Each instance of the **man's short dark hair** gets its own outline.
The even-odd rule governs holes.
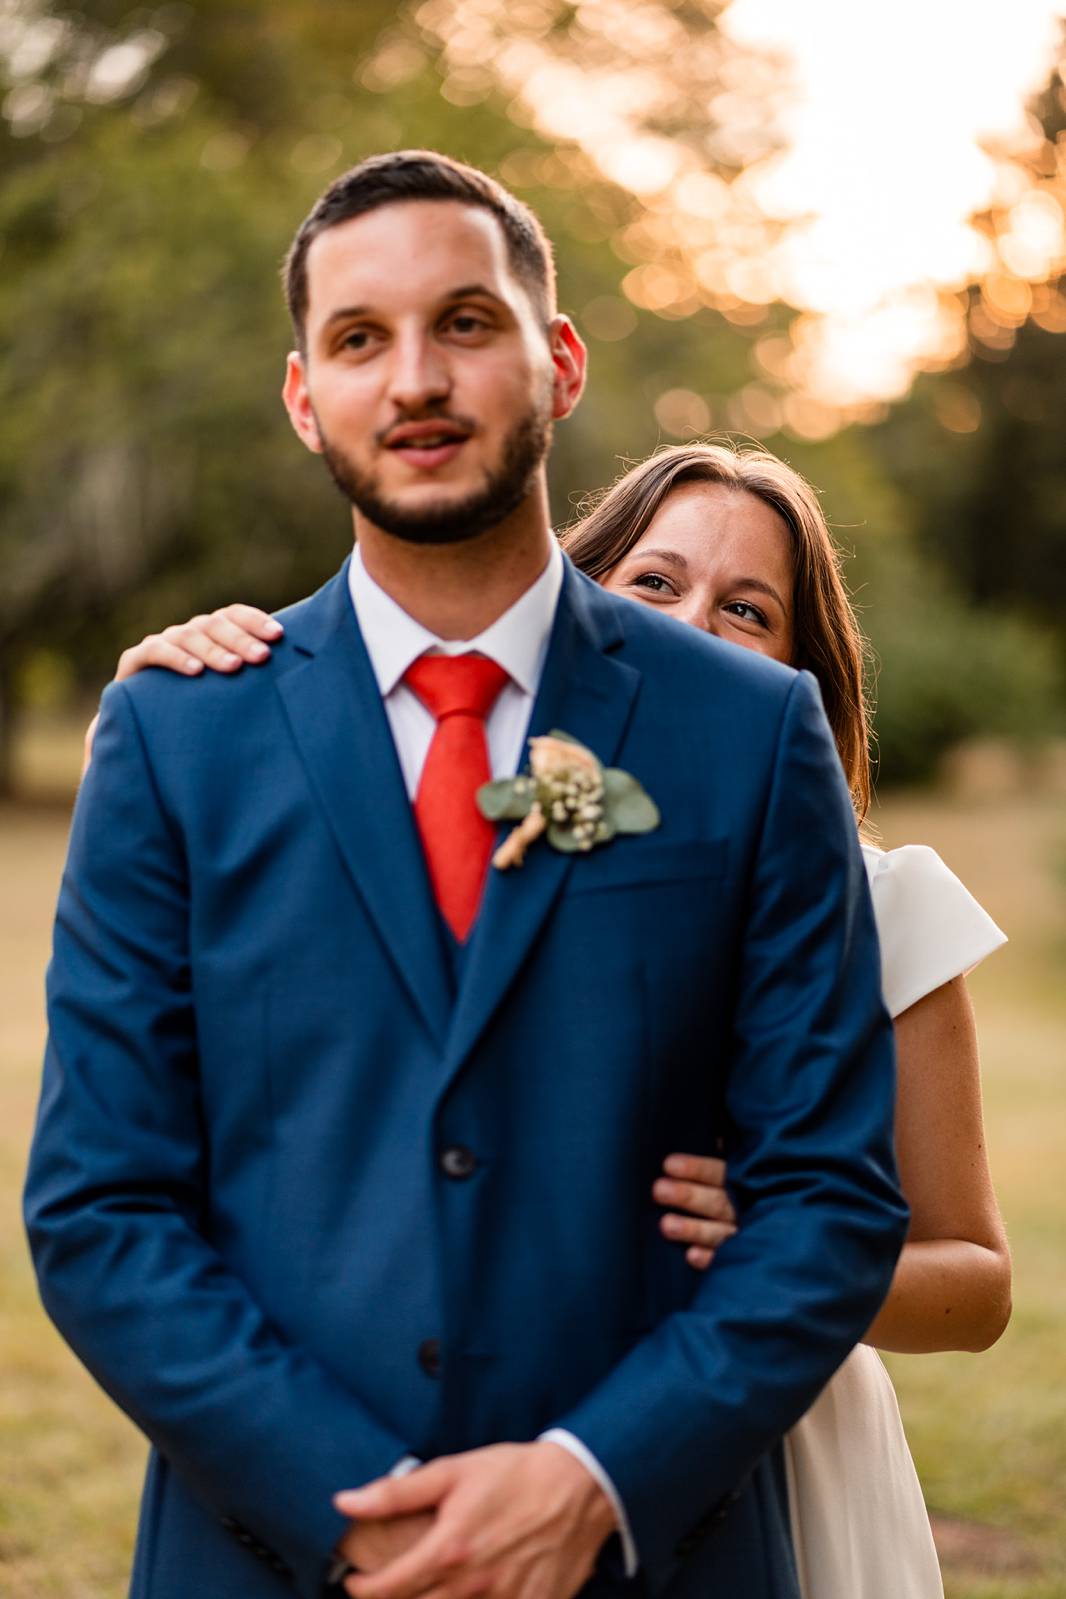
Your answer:
[[[295,235],[284,264],[283,279],[289,312],[299,349],[304,349],[308,303],[307,256],[313,240],[325,230],[389,204],[410,201],[449,201],[482,207],[495,217],[503,232],[512,268],[528,292],[539,317],[546,326],[555,312],[555,270],[551,246],[536,215],[493,178],[477,169],[434,151],[408,150],[371,156],[334,180],[313,207]]]

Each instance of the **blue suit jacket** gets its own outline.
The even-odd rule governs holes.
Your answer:
[[[258,1599],[319,1592],[327,1556],[342,1528],[329,1496],[384,1473],[406,1452],[426,1457],[566,1426],[610,1472],[628,1510],[642,1565],[632,1591],[786,1599],[796,1591],[773,1449],[869,1323],[886,1292],[906,1223],[892,1156],[893,1057],[865,879],[848,797],[813,680],[611,597],[568,567],[532,729],[560,727],[639,777],[661,806],[662,829],[574,858],[537,845],[521,872],[492,873],[456,997],[387,720],[349,602],[345,571],[290,612],[271,664],[233,679],[146,673],[106,691],[93,765],[78,799],[49,978],[51,1034],[27,1192],[27,1219],[45,1305],[71,1346],[153,1443],[131,1591],[144,1599]],[[714,1150],[723,1141],[742,1226],[702,1276],[660,1234],[649,1187],[671,1149]],[[592,1586],[624,1587],[608,1549]]]

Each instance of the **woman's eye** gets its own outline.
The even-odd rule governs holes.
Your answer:
[[[674,591],[668,580],[663,575],[653,572],[648,572],[637,576],[631,580],[633,586],[644,588],[655,593],[673,593]]]
[[[742,601],[735,601],[728,604],[725,609],[747,621],[752,621],[764,628],[768,627],[767,617],[761,610],[750,602]]]

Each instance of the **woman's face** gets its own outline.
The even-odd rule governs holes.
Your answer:
[[[793,577],[790,538],[783,518],[755,494],[709,482],[684,483],[668,495],[637,544],[606,576],[602,586],[729,641],[789,664],[793,655]]]

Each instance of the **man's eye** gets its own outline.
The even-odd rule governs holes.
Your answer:
[[[462,335],[480,332],[486,329],[488,325],[482,318],[469,314],[461,314],[452,317],[448,325],[451,330]]]
[[[758,607],[749,602],[742,601],[731,602],[726,606],[727,610],[747,621],[752,621],[765,628],[769,625],[766,616]]]

